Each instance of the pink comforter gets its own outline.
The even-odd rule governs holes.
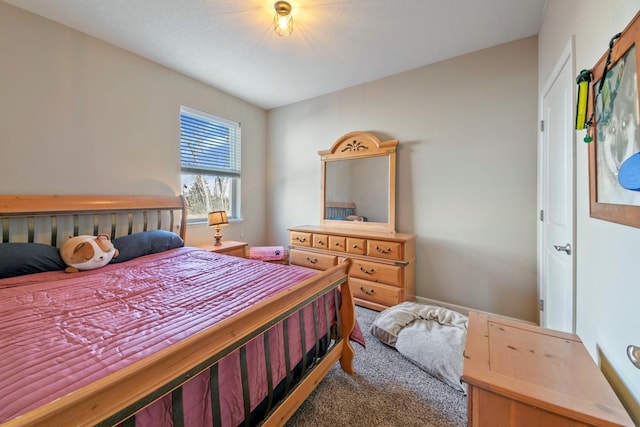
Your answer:
[[[77,273],[51,272],[0,280],[0,359],[4,363],[0,375],[0,422],[4,422],[116,371],[236,313],[313,275],[312,271],[216,254],[190,248],[181,248],[90,271]],[[227,402],[222,405],[223,425],[236,425],[244,419],[238,355],[235,351],[220,362],[220,390]],[[184,388],[185,400],[190,405],[202,405],[205,412],[210,405],[206,402],[208,374],[196,378]],[[255,407],[267,394],[265,367],[250,363],[251,377],[251,409]],[[154,410],[147,410],[136,419],[150,425],[164,424],[170,416],[170,401],[165,400]],[[302,353],[297,316],[292,316],[289,324],[291,360],[298,362]],[[272,371],[276,382],[285,377],[283,351],[274,351]],[[187,426],[210,423],[210,415],[190,415],[193,411],[185,408]],[[248,357],[259,357],[264,353],[263,342],[260,337],[248,345]],[[275,349],[282,334],[282,324],[269,333]],[[314,345],[313,333],[307,333],[305,352]],[[306,324],[312,325],[312,310],[309,306],[305,311]],[[326,333],[326,326],[320,321],[320,334]]]

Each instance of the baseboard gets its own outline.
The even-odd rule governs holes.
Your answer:
[[[441,306],[468,316],[470,311],[481,312],[496,317],[518,321],[523,322],[534,325],[538,325],[536,323],[524,320],[502,315],[489,312],[477,309],[445,302],[427,298],[421,297],[416,297],[416,302],[421,304],[434,305]]]
[[[421,304],[441,306],[468,316],[470,311],[479,311],[476,309],[474,309],[464,306],[457,305],[444,302],[427,298],[421,297],[416,297],[416,302]]]

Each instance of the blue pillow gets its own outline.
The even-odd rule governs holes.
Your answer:
[[[161,230],[153,230],[149,231],[136,233],[120,237],[113,239],[112,243],[119,252],[118,256],[112,259],[110,263],[117,263],[127,261],[142,256],[157,253],[184,246],[184,242],[182,238],[176,234],[169,231]]]
[[[5,278],[29,274],[42,272],[64,270],[66,266],[61,257],[58,248],[50,245],[35,243],[0,243],[0,278]]]

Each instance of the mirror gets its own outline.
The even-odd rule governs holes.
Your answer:
[[[350,159],[330,161],[326,165],[325,219],[334,220],[349,220],[347,216],[356,216],[350,220],[385,223],[389,222],[388,209],[388,189],[389,185],[388,172],[389,168],[387,156],[357,159]]]
[[[372,134],[364,132],[352,132],[341,137],[329,150],[320,152],[322,164],[322,186],[321,223],[328,225],[358,227],[395,232],[395,157],[397,140],[382,142]]]

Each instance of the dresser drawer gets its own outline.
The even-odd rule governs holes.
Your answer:
[[[353,261],[349,271],[349,279],[356,304],[361,306],[380,311],[402,302],[415,300],[415,235],[386,232],[347,227],[332,227],[325,226],[300,226],[289,229],[290,249],[289,261],[291,264],[320,270],[328,269],[347,257]]]
[[[353,277],[349,277],[349,286],[354,297],[380,304],[387,306],[393,306],[399,304],[402,300],[402,289],[397,287],[389,286],[360,279]]]
[[[350,237],[346,239],[347,243],[346,244],[347,252],[351,254],[358,255],[365,255],[366,245],[365,239],[353,238]]]
[[[316,248],[321,249],[327,250],[329,245],[329,236],[327,235],[314,233],[312,237],[312,247]]]
[[[312,268],[320,270],[324,270],[333,266],[337,265],[337,256],[321,254],[293,249],[291,249],[289,253],[290,259],[290,263],[296,265]]]
[[[367,255],[369,256],[388,259],[397,260],[402,260],[402,244],[398,242],[394,242],[374,240],[367,240]]]
[[[383,283],[399,287],[402,286],[402,268],[395,266],[381,264],[377,263],[354,259],[350,271],[350,276],[381,283]]]
[[[329,236],[329,250],[340,252],[346,252],[347,248],[346,247],[346,243],[347,239],[345,237],[339,236]]]
[[[294,231],[290,231],[290,243],[291,245],[311,247],[311,241],[312,235],[313,234],[309,233]]]

